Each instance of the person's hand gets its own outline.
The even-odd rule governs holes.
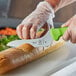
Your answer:
[[[50,14],[55,12],[52,10],[52,8],[48,2],[44,1],[42,2],[40,2],[37,7],[30,15],[25,18],[17,28],[17,32],[18,36],[22,39],[31,39],[36,38],[36,33],[38,29],[42,27],[49,18]]]
[[[62,27],[67,27],[68,25],[68,28],[65,33],[62,37],[65,41],[69,40],[73,43],[76,43],[76,15],[74,16],[64,24],[63,23]]]

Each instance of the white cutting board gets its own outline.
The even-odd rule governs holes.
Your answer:
[[[74,44],[69,43],[71,42],[67,42],[65,45],[52,53],[48,54],[48,55],[37,60],[25,65],[14,70],[5,75],[6,76],[48,76],[45,74],[49,71],[50,71],[58,65],[76,56],[76,45]]]

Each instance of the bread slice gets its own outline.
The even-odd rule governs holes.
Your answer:
[[[53,44],[47,47],[42,48],[44,47],[34,48],[32,45],[28,44],[24,44],[16,48],[10,48],[5,50],[1,52],[0,53],[0,74],[3,74],[9,71],[18,67],[26,64],[41,57],[46,55],[56,50],[62,46],[63,46],[65,42],[63,40],[60,40],[56,42],[55,40],[53,43]]]

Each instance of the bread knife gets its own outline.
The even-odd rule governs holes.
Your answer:
[[[35,47],[43,47],[51,45],[54,39],[55,41],[59,40],[59,38],[63,35],[67,28],[68,27],[63,27],[61,28],[53,28],[49,29],[49,30],[43,37],[36,39],[32,39],[24,40],[26,39],[20,40],[16,40],[8,43],[7,46],[13,47],[17,47],[23,44],[28,43],[34,46]]]

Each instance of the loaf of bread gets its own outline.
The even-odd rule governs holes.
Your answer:
[[[0,74],[3,74],[9,71],[18,67],[26,64],[41,57],[46,55],[50,53],[51,52],[52,52],[57,49],[61,47],[64,43],[64,41],[62,40],[60,40],[56,42],[54,40],[53,44],[47,47],[43,48],[44,47],[34,48],[32,45],[28,44],[24,44],[16,48],[10,48],[5,50],[1,52],[0,53]]]

